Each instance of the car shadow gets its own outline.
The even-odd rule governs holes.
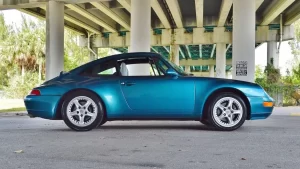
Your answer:
[[[142,124],[138,124],[140,125],[135,124],[135,125],[130,124],[118,125],[110,124],[106,124],[99,127],[93,129],[92,131],[97,131],[102,130],[106,131],[113,130],[191,130],[210,131],[219,131],[214,128],[199,124],[197,125],[156,125],[150,124],[152,125]],[[64,132],[70,132],[74,131],[68,128],[57,128],[55,129],[51,129],[51,131],[52,131],[59,132],[57,131]]]
[[[205,130],[218,131],[214,129],[214,128],[199,124],[195,125],[175,125],[177,124],[171,125],[160,125],[162,124],[157,125],[149,124],[150,125],[145,124],[141,124],[131,125],[133,124],[125,125],[119,125],[109,124],[105,124],[103,125],[98,127],[93,130]]]

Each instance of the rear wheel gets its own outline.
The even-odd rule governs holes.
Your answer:
[[[208,114],[208,119],[209,123],[219,130],[230,131],[237,129],[242,126],[246,119],[247,113],[247,108],[245,104],[245,103],[241,97],[233,93],[221,93],[216,97],[211,100],[211,104],[209,105]]]
[[[77,91],[68,95],[65,100],[62,107],[62,116],[65,123],[68,127],[76,131],[88,131],[93,129],[100,125],[105,119],[104,118],[104,111],[102,103],[96,95],[88,91]]]

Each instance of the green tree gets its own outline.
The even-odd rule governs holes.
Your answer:
[[[0,89],[1,89],[5,86],[7,86],[9,78],[9,74],[7,69],[6,60],[7,60],[6,55],[3,55],[2,50],[4,48],[5,48],[4,42],[7,40],[10,35],[10,31],[8,31],[12,29],[5,23],[5,22],[3,13],[0,13]]]
[[[78,36],[76,33],[66,30],[65,29],[64,48],[64,70],[67,71],[71,70],[72,69],[89,61],[89,52],[87,48],[78,46]]]
[[[42,66],[37,66],[40,62],[42,65],[42,59],[45,55],[44,49],[45,43],[45,26],[41,23],[37,23],[32,20],[27,18],[22,14],[22,22],[20,27],[13,28],[17,31],[12,32],[5,42],[5,48],[2,49],[2,54],[6,56],[6,63],[9,69],[16,69],[17,67],[17,72],[21,72],[22,84],[24,84],[25,70],[34,71]]]
[[[289,42],[290,45],[292,50],[292,54],[294,55],[293,63],[294,63],[292,66],[292,75],[291,75],[297,82],[297,80],[300,81],[300,67],[299,69],[300,63],[300,20],[299,20],[294,23],[295,33],[295,39]]]

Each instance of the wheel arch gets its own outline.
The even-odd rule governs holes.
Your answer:
[[[104,118],[106,118],[106,106],[102,98],[95,92],[89,89],[83,88],[78,88],[70,90],[63,94],[57,105],[55,113],[55,119],[58,120],[62,120],[62,116],[61,109],[63,103],[66,97],[67,96],[71,93],[78,91],[86,91],[92,93],[96,96],[97,96],[100,101],[102,104],[104,111]]]
[[[203,105],[202,115],[202,119],[206,119],[207,118],[207,114],[210,100],[216,95],[219,93],[227,92],[231,92],[240,96],[245,103],[247,108],[247,115],[246,120],[249,120],[251,117],[251,108],[250,103],[245,94],[241,91],[235,88],[228,87],[224,87],[213,91],[208,97],[205,102],[204,107]]]

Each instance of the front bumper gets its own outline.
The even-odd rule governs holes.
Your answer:
[[[267,102],[273,102],[273,99],[269,97],[248,97],[248,101],[249,99],[251,109],[250,120],[266,119],[267,118],[271,115],[274,108],[274,106],[270,107],[267,107],[262,103]]]
[[[27,95],[24,100],[25,106],[30,117],[38,117],[46,119],[55,119],[56,115],[56,108],[61,97],[62,96],[37,96]]]

